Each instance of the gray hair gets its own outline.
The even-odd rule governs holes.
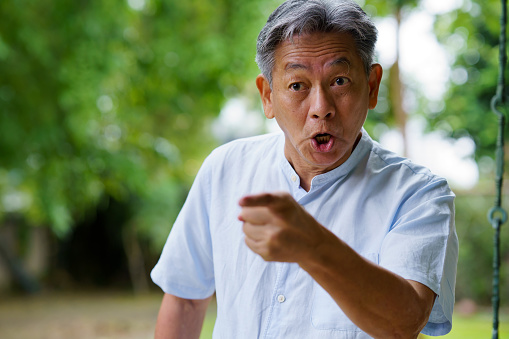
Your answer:
[[[262,73],[272,86],[272,72],[275,62],[275,50],[282,41],[291,40],[295,34],[299,35],[319,32],[326,33],[349,33],[354,39],[357,47],[357,51],[363,62],[367,75],[369,76],[374,57],[375,47],[378,32],[372,21],[359,5],[351,0],[288,0],[279,6],[269,17],[266,24],[258,35],[256,61]]]

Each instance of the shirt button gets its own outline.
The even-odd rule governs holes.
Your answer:
[[[279,301],[277,302],[283,303],[286,299],[284,295],[278,295],[277,300]]]
[[[292,174],[291,179],[293,182],[296,182],[297,178],[294,174],[293,176]]]

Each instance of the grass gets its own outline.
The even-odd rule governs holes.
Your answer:
[[[200,339],[211,339],[215,321],[216,320],[216,316],[215,312],[213,312],[209,311],[205,319],[200,337]]]
[[[453,315],[453,327],[450,333],[439,338],[450,339],[467,339],[490,338],[492,337],[492,314],[488,311],[483,311],[470,316],[458,315]],[[200,338],[201,339],[211,339],[216,315],[214,310],[209,310],[206,317]],[[499,338],[509,338],[509,314],[505,313],[500,315]],[[434,338],[432,337],[421,335],[420,338],[425,339]]]
[[[154,337],[154,329],[162,295],[158,293],[138,296],[134,296],[130,293],[109,291],[102,292],[70,293],[44,293],[34,296],[0,296],[0,339],[51,339],[69,338],[78,339],[101,338],[132,339],[148,339]],[[448,339],[491,338],[492,319],[490,309],[479,308],[477,313],[471,316],[463,316],[458,313],[454,316],[452,332],[442,338]],[[200,339],[211,339],[216,315],[216,307],[214,299],[209,306]],[[509,338],[509,310],[506,306],[501,313],[499,338]]]
[[[456,315],[453,316],[453,327],[451,332],[440,338],[449,339],[469,339],[488,338],[492,338],[492,314],[488,312],[480,312],[470,316]],[[499,333],[499,338],[509,338],[509,314],[500,314]],[[431,338],[433,337],[423,336],[423,338]]]

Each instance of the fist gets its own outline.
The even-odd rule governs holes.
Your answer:
[[[265,193],[243,197],[238,203],[242,208],[238,218],[243,222],[243,229],[246,245],[254,252],[258,254],[266,261],[295,262],[299,263],[304,260],[317,250],[325,235],[325,228],[321,225],[300,205],[287,193]]]

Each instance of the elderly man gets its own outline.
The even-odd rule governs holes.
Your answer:
[[[375,107],[382,74],[381,66],[372,62],[377,30],[360,7],[350,0],[287,0],[270,16],[258,39],[256,60],[262,72],[256,80],[267,119],[275,118],[283,132],[234,141],[218,148],[206,159],[170,234],[160,259],[151,276],[165,292],[156,327],[156,338],[198,338],[208,303],[215,291],[217,300],[217,317],[213,338],[414,338],[421,332],[432,335],[447,334],[451,327],[458,245],[454,228],[453,195],[444,179],[384,149],[370,138],[362,126],[369,110]]]

